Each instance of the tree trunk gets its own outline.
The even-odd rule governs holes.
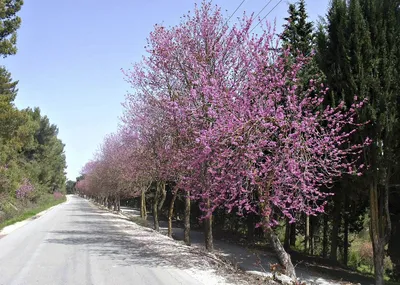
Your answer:
[[[344,202],[345,213],[344,218],[344,230],[343,249],[343,262],[347,267],[348,261],[348,257],[349,239],[348,240],[349,232],[349,221],[348,214],[349,216],[348,207],[348,198],[346,195],[344,198],[345,201]]]
[[[275,252],[277,255],[278,259],[281,264],[285,269],[285,274],[294,280],[296,279],[296,276],[294,267],[291,261],[290,255],[286,252],[279,239],[277,236],[270,227],[271,226],[265,226],[264,230],[267,238],[270,244],[273,248]]]
[[[108,200],[108,209],[110,209],[111,211],[112,207],[112,198],[109,197]]]
[[[389,199],[390,203],[391,217],[392,230],[388,245],[388,250],[387,252],[392,262],[393,266],[393,270],[392,274],[395,281],[400,281],[400,242],[399,244],[400,236],[400,188],[399,186],[398,191],[394,192],[391,191],[391,195]]]
[[[296,223],[292,223],[291,225],[290,223],[290,245],[292,248],[296,246]]]
[[[341,221],[341,197],[339,195],[335,195],[334,208],[333,218],[332,225],[331,240],[330,259],[334,261],[337,261],[337,257],[338,239],[339,232]]]
[[[374,264],[375,284],[377,285],[383,285],[384,283],[384,256],[385,254],[384,249],[384,245],[385,244],[381,243],[373,247],[374,257]]]
[[[174,208],[175,201],[177,197],[178,191],[178,189],[176,189],[173,194],[173,196],[170,205],[168,215],[168,236],[171,237],[172,237],[172,223]]]
[[[289,222],[289,218],[286,217],[285,220],[285,229],[284,246],[285,250],[289,250],[290,248],[290,236],[291,224]]]
[[[248,242],[252,242],[254,241],[255,229],[255,214],[253,213],[248,213],[246,220],[247,220],[247,238]]]
[[[375,285],[384,285],[384,264],[385,246],[387,243],[390,236],[391,226],[388,203],[388,186],[382,187],[382,191],[380,191],[384,193],[379,193],[378,184],[374,178],[370,186],[370,217],[371,215],[370,231],[373,248],[374,267],[375,277]]]
[[[313,257],[314,253],[314,245],[315,247],[314,241],[315,243],[314,235],[316,224],[316,217],[312,216],[311,216],[309,220],[310,231],[309,232],[309,252]]]
[[[118,208],[117,203],[117,197],[114,197],[113,202],[113,208],[114,206],[113,211],[117,211]]]
[[[190,194],[188,191],[186,194],[185,200],[184,219],[184,241],[186,245],[191,245],[190,236],[190,211],[191,205]]]
[[[119,196],[118,195],[117,202],[117,211],[120,212],[121,210],[121,201]]]
[[[267,183],[266,188],[266,194],[263,198],[262,192],[261,194],[261,189],[258,189],[258,199],[264,198],[259,202],[260,209],[260,213],[262,217],[262,227],[264,231],[265,236],[274,250],[277,255],[278,259],[280,263],[284,268],[285,274],[291,278],[295,281],[296,279],[296,275],[294,267],[292,263],[290,255],[286,252],[284,248],[279,239],[270,226],[270,217],[267,215],[270,214],[268,201],[270,188],[270,183]]]
[[[205,238],[205,244],[206,250],[211,251],[213,251],[213,243],[212,224],[212,214],[210,214],[209,217],[205,218],[204,224],[205,228],[204,232]],[[208,210],[210,207],[210,200],[208,197],[206,203]]]
[[[156,188],[154,197],[153,202],[153,213],[154,229],[157,231],[159,231],[159,227],[158,212],[158,198],[160,189],[160,185],[157,181],[156,186]]]
[[[145,194],[146,190],[144,187],[141,192],[141,201],[140,214],[142,219],[147,220],[147,216],[146,203],[146,198]]]
[[[166,183],[164,182],[160,182],[159,185],[160,189],[159,190],[159,194],[161,194],[161,199],[158,204],[158,211],[161,212],[163,206],[166,198]]]
[[[323,258],[325,258],[327,257],[328,249],[328,216],[326,213],[323,217],[323,237],[322,252]]]
[[[304,248],[304,252],[307,254],[309,254],[309,250],[310,234],[310,219],[309,215],[306,215],[305,222],[305,235]]]

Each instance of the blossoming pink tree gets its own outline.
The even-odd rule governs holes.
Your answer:
[[[363,165],[357,165],[359,154],[369,141],[359,145],[350,145],[350,138],[358,128],[356,112],[365,103],[355,100],[354,105],[348,111],[342,104],[336,108],[324,107],[323,100],[327,89],[310,81],[308,91],[298,87],[299,71],[309,59],[299,55],[294,62],[289,58],[289,51],[278,52],[279,42],[273,38],[274,31],[261,23],[260,34],[252,34],[251,29],[254,20],[245,16],[235,27],[229,28],[219,9],[212,7],[210,3],[203,2],[202,6],[183,18],[182,23],[169,29],[159,26],[151,33],[147,50],[149,54],[127,74],[127,79],[135,89],[135,94],[127,97],[124,123],[137,133],[147,153],[145,160],[151,161],[150,171],[154,171],[154,179],[164,181],[175,176],[180,188],[189,193],[191,198],[200,200],[206,223],[206,247],[212,250],[212,213],[219,206],[238,212],[256,212],[262,217],[262,227],[290,276],[295,277],[293,265],[273,231],[277,216],[284,216],[294,221],[295,213],[302,212],[311,215],[323,212],[326,199],[330,194],[320,191],[321,187],[329,186],[344,174],[360,175]]]
[[[210,4],[204,4],[202,10],[196,8],[194,16],[189,16],[178,26],[170,29],[160,26],[156,26],[155,30],[150,36],[147,50],[151,55],[143,59],[143,63],[135,65],[131,72],[126,72],[129,81],[135,89],[136,93],[128,99],[125,105],[137,118],[138,114],[149,119],[148,112],[136,112],[144,106],[152,106],[158,116],[150,116],[154,118],[163,118],[161,126],[160,120],[152,121],[150,129],[155,130],[154,123],[165,132],[169,142],[168,151],[163,153],[168,157],[169,163],[165,172],[167,177],[174,176],[180,188],[186,191],[188,205],[188,198],[203,199],[201,194],[207,191],[211,176],[207,175],[207,159],[204,159],[204,147],[196,139],[202,131],[208,128],[212,128],[212,116],[208,112],[209,93],[206,89],[208,82],[215,77],[222,78],[228,78],[234,64],[236,48],[240,43],[234,39],[238,34],[229,34],[219,10],[214,11]],[[211,216],[206,216],[206,222],[208,226],[206,247],[212,250],[211,221]],[[209,201],[205,198],[205,205],[210,208]],[[230,66],[224,69],[224,65]]]

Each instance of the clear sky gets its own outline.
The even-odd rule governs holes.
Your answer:
[[[59,126],[59,136],[66,145],[65,150],[68,164],[67,175],[69,179],[75,180],[84,164],[90,159],[105,135],[116,130],[122,110],[121,104],[130,87],[123,79],[121,68],[128,69],[133,62],[139,61],[144,53],[146,38],[156,22],[169,26],[179,23],[181,16],[194,8],[195,0],[149,0],[145,1],[133,0],[66,0],[62,1],[48,0],[27,0],[21,10],[22,25],[18,33],[18,54],[5,59],[3,63],[10,71],[14,79],[19,81],[19,92],[15,103],[20,108],[39,106],[43,114],[48,116],[51,122]],[[267,18],[272,21],[276,18],[279,30],[287,13],[288,4],[295,0],[272,0],[259,16],[264,17],[277,3],[278,5]],[[326,14],[329,0],[306,0],[308,14],[312,20]],[[246,0],[231,21],[245,11],[258,13],[270,0]],[[238,7],[242,0],[213,0],[229,16]]]

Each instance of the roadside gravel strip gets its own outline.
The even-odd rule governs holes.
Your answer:
[[[139,245],[141,251],[137,253],[142,257],[157,255],[157,259],[152,262],[153,266],[169,267],[180,269],[188,275],[192,276],[194,284],[220,284],[228,285],[233,284],[248,285],[267,284],[274,284],[272,283],[266,283],[262,277],[249,276],[239,272],[229,264],[221,260],[216,256],[195,247],[186,246],[181,242],[170,238],[149,228],[141,226],[131,221],[125,215],[112,213],[101,206],[95,205],[104,211],[100,216],[107,217],[115,222],[114,226],[121,232],[131,239],[132,244]],[[178,284],[176,280],[169,284]]]

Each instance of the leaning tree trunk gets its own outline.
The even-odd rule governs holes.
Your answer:
[[[383,193],[379,193],[378,184],[374,177],[370,187],[370,212],[371,220],[370,225],[371,229],[370,231],[373,248],[374,267],[375,277],[375,285],[384,285],[384,266],[385,246],[388,242],[389,236],[390,238],[391,225],[388,202],[388,186],[382,188]]]
[[[172,221],[174,209],[175,200],[176,200],[178,192],[178,189],[176,189],[173,194],[173,196],[170,205],[168,215],[168,236],[171,237],[172,237]]]
[[[188,191],[186,194],[185,200],[184,219],[184,241],[186,245],[191,245],[190,236],[190,211],[191,205],[190,194]]]
[[[292,263],[290,255],[286,252],[278,237],[274,232],[272,228],[268,225],[264,227],[264,231],[267,239],[277,255],[279,261],[284,268],[285,270],[285,274],[294,280],[296,279],[296,276],[295,269]]]
[[[158,212],[158,199],[160,188],[159,182],[156,183],[156,188],[154,197],[153,202],[153,213],[154,229],[157,231],[159,231],[159,227]]]
[[[209,214],[209,216],[205,218],[204,226],[205,226],[204,234],[205,240],[205,244],[206,250],[211,251],[213,251],[213,242],[212,223],[212,218],[213,220],[212,214]],[[210,200],[208,197],[206,201],[207,209],[211,208],[210,207]]]
[[[271,212],[269,209],[269,195],[270,183],[268,183],[266,189],[266,195],[263,197],[261,190],[262,189],[258,189],[258,199],[264,198],[259,202],[260,210],[262,218],[262,226],[265,236],[269,242],[276,254],[280,263],[284,268],[285,274],[294,280],[296,280],[296,276],[295,269],[292,263],[290,255],[286,252],[283,246],[278,237],[274,232],[270,225],[270,220],[269,213]]]

